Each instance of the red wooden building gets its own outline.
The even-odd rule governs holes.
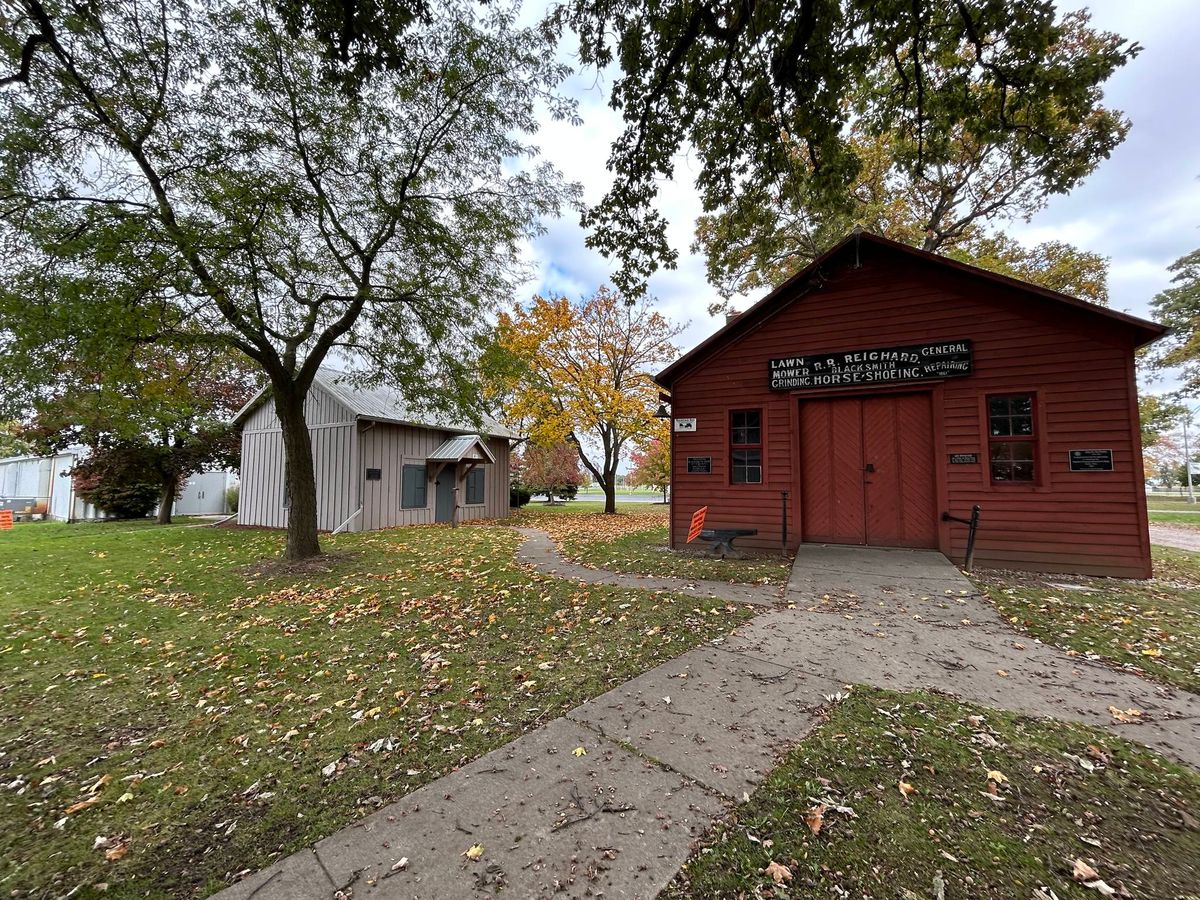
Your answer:
[[[1151,574],[1134,362],[1135,350],[1166,332],[1160,325],[862,232],[849,237],[656,376],[672,402],[672,545],[684,543],[693,511],[708,505],[707,527],[757,529],[757,535],[738,544],[793,551],[803,542],[933,548],[962,563],[968,529],[942,516],[968,517],[973,504],[982,507],[975,554],[977,565],[1141,577]]]

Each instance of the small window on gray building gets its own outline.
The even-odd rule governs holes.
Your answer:
[[[466,505],[481,505],[485,503],[485,470],[481,467],[476,467],[469,472],[466,477]]]
[[[367,481],[380,481],[382,477],[382,470],[379,468],[367,468],[366,471],[365,477]]]
[[[402,508],[406,509],[425,508],[427,504],[426,490],[427,486],[427,476],[426,465],[407,464],[403,466],[402,479]]]
[[[286,509],[290,507],[290,495],[289,488],[285,480],[283,487],[282,507]]]

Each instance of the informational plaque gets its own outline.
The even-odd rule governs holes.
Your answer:
[[[693,417],[674,418],[674,431],[678,433],[689,433],[697,431],[697,419]]]
[[[1112,449],[1082,449],[1069,451],[1070,470],[1080,472],[1103,471],[1114,471],[1113,454]]]
[[[712,457],[687,457],[687,472],[690,474],[711,474]]]
[[[786,391],[918,381],[970,375],[972,370],[972,349],[969,339],[934,343],[771,358],[769,362],[769,386],[771,390]]]
[[[958,465],[965,464],[978,464],[978,454],[974,453],[952,453],[950,456],[950,463]]]

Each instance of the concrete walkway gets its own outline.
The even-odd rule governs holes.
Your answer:
[[[562,578],[592,584],[600,584],[651,591],[667,591],[766,606],[773,605],[779,601],[783,591],[779,586],[763,586],[673,577],[622,574],[581,565],[570,561],[561,556],[552,538],[543,530],[531,528],[516,528],[526,539],[515,555],[518,561],[533,566],[546,573]]]
[[[790,744],[804,737],[813,726],[813,711],[846,684],[862,682],[900,690],[939,688],[980,704],[1098,724],[1200,768],[1200,698],[1044,647],[1010,629],[945,558],[932,552],[812,546],[799,553],[785,596],[791,608],[772,608],[717,643],[695,649],[623,685],[220,894],[221,898],[329,898],[337,896],[392,898],[527,897],[573,896],[654,897],[687,858],[692,843],[721,812],[755,789]],[[1138,724],[1117,725],[1108,707],[1142,709]],[[485,848],[478,861],[462,856],[475,843]],[[538,563],[574,578],[557,560]],[[536,544],[523,558],[541,558]]]

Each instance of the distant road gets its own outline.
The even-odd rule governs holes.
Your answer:
[[[617,492],[615,500],[619,503],[662,503],[662,495],[657,493],[642,492],[628,493]],[[578,500],[601,501],[605,498],[602,492],[586,492],[580,491],[577,496]]]

